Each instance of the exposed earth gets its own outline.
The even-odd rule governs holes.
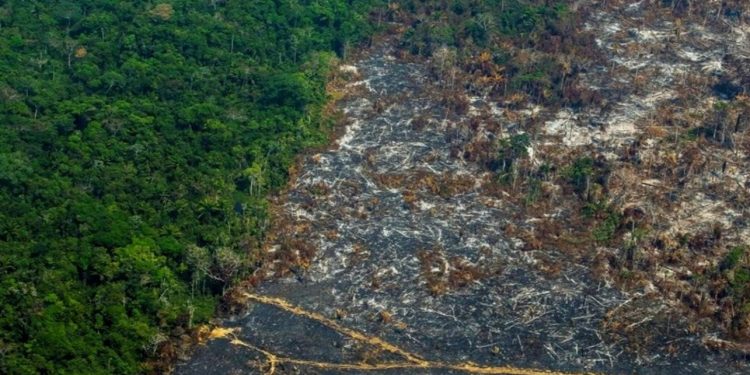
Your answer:
[[[267,258],[261,283],[243,293],[248,309],[222,322],[188,362],[177,365],[177,374],[291,373],[540,374],[544,373],[735,374],[750,373],[750,363],[745,352],[725,339],[719,328],[694,329],[691,319],[656,281],[646,278],[642,287],[624,287],[596,261],[609,249],[579,256],[551,246],[529,247],[521,233],[550,218],[565,223],[564,209],[542,211],[539,217],[528,216],[518,202],[488,188],[494,174],[454,152],[483,139],[493,140],[521,132],[521,123],[533,117],[539,128],[528,148],[528,163],[540,163],[548,156],[590,147],[611,161],[646,130],[645,120],[656,117],[662,105],[677,98],[676,87],[688,76],[710,76],[722,69],[723,54],[747,55],[749,27],[734,26],[717,31],[702,25],[682,25],[684,38],[671,40],[674,24],[647,22],[639,1],[614,14],[593,12],[587,26],[598,34],[597,45],[610,61],[586,72],[591,87],[610,99],[610,104],[596,111],[551,110],[537,107],[511,109],[480,96],[466,94],[469,109],[458,115],[434,96],[442,84],[430,77],[426,62],[397,59],[388,41],[378,44],[340,72],[348,78],[338,105],[347,120],[345,130],[331,150],[305,156],[289,189],[277,201],[275,220],[265,248]],[[668,233],[723,222],[730,228],[725,236],[749,240],[745,212],[699,194],[683,198],[668,225],[658,230]],[[632,194],[621,198],[635,202],[648,201],[659,179],[642,180],[634,173]],[[730,175],[742,187],[748,174],[746,165],[730,166]],[[659,152],[659,143],[643,142],[642,159]],[[638,74],[649,74],[642,86],[625,88]],[[695,96],[696,103],[717,98]],[[704,43],[689,39],[699,33]]]

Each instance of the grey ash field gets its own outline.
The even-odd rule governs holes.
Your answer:
[[[248,292],[244,311],[224,321],[216,336],[176,369],[177,374],[279,373],[320,374],[351,373],[540,373],[544,371],[658,374],[740,374],[750,372],[747,349],[737,337],[743,322],[732,328],[715,317],[722,301],[691,275],[720,265],[730,250],[695,250],[694,238],[703,232],[711,242],[718,226],[722,243],[749,243],[746,206],[748,173],[747,144],[748,112],[732,85],[743,76],[750,50],[750,26],[727,19],[679,23],[651,15],[644,1],[607,5],[590,11],[585,28],[597,36],[595,47],[608,59],[584,73],[585,82],[605,100],[599,108],[587,110],[508,105],[468,90],[459,93],[466,108],[459,111],[436,95],[452,84],[446,77],[435,79],[433,72],[444,68],[439,61],[408,61],[396,57],[387,40],[342,70],[344,98],[337,103],[348,123],[333,149],[305,157],[289,190],[279,198],[274,227],[265,248],[269,258],[264,271],[270,277]],[[621,211],[620,219],[647,216],[646,224],[633,221],[630,230],[613,230],[620,240],[584,245],[585,236],[558,246],[560,238],[580,236],[588,222],[575,216],[579,203],[570,203],[558,178],[543,178],[539,185],[541,203],[527,203],[524,182],[494,188],[496,174],[472,156],[481,146],[528,133],[518,167],[521,172],[591,154],[595,170],[598,162],[607,164],[606,199]],[[733,125],[703,130],[720,109]],[[594,196],[596,183],[588,183],[579,195]],[[703,131],[703,142],[693,136]]]

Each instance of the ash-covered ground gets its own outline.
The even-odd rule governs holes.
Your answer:
[[[656,300],[638,298],[591,273],[590,265],[553,248],[530,251],[507,228],[533,224],[534,219],[519,216],[519,207],[484,190],[492,174],[452,152],[457,143],[498,135],[479,124],[473,129],[459,125],[467,122],[434,98],[439,85],[428,78],[426,65],[396,60],[387,44],[374,49],[345,72],[352,77],[339,104],[349,123],[332,150],[306,157],[277,214],[277,224],[266,247],[270,261],[265,267],[271,277],[247,294],[247,312],[223,322],[224,329],[177,369],[178,374],[287,373],[313,374],[358,373],[499,373],[534,374],[542,371],[657,374],[749,374],[750,362],[740,353],[707,348],[699,335],[691,332],[687,318],[678,314],[658,314],[669,307]],[[651,40],[663,31],[638,28],[638,2],[628,19],[633,30],[623,32],[624,22],[599,14],[586,26],[601,30],[599,42],[613,60],[591,73],[591,84],[603,92],[618,90],[625,83],[603,78],[607,69],[618,69],[623,77],[642,69],[658,69],[641,91],[627,90],[619,102],[592,114],[552,113],[544,124],[547,136],[535,139],[532,157],[542,157],[552,142],[570,147],[593,145],[615,150],[638,133],[638,122],[674,94],[668,88],[691,71],[708,72],[722,66],[713,60],[722,47],[709,44],[675,52],[682,60],[666,59],[663,54],[620,54],[622,38]],[[612,317],[633,309],[646,313],[622,329],[646,326],[653,336],[637,344],[612,332]],[[515,128],[498,104],[474,97],[468,115],[493,116],[508,129]],[[606,122],[606,126],[587,129],[592,121]]]

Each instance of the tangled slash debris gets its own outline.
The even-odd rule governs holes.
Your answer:
[[[494,363],[533,368],[616,373],[740,373],[747,371],[742,316],[734,313],[731,277],[749,261],[741,255],[731,264],[731,244],[748,243],[749,119],[745,97],[720,98],[745,77],[741,63],[748,60],[747,39],[747,24],[705,24],[685,16],[679,25],[673,11],[657,2],[592,1],[586,27],[605,59],[580,72],[576,95],[593,105],[574,110],[529,104],[529,98],[478,96],[451,87],[455,100],[447,100],[444,86],[432,81],[425,63],[398,61],[389,47],[379,47],[359,61],[340,106],[350,121],[333,149],[307,157],[278,207],[264,252],[267,259],[254,280],[256,298],[244,296],[251,309],[225,326],[235,328],[233,340],[255,353],[240,352],[225,365],[247,371],[246,360],[263,360],[250,368],[290,372],[421,371],[425,373],[478,372]],[[188,373],[227,349],[211,343],[181,372]],[[375,344],[363,349],[343,327],[356,327],[361,337],[378,338],[393,350]],[[507,160],[496,160],[504,139],[526,146],[503,154]],[[704,6],[693,17],[719,17]],[[446,364],[468,362],[489,364],[470,368]],[[500,184],[497,170],[506,171]],[[285,302],[263,296],[283,296]]]
[[[456,364],[427,360],[376,337],[370,336],[343,326],[336,322],[317,313],[304,310],[282,299],[259,295],[245,293],[244,296],[249,300],[259,303],[271,305],[277,308],[319,323],[356,340],[376,347],[384,351],[391,352],[404,359],[400,362],[364,363],[333,363],[298,359],[281,356],[239,339],[234,329],[216,328],[209,334],[212,339],[229,338],[232,344],[243,347],[262,354],[266,359],[266,363],[260,365],[264,373],[270,375],[275,374],[280,363],[299,366],[305,368],[313,368],[326,370],[365,371],[396,370],[421,369],[427,370],[434,369],[443,369],[478,374],[529,375],[570,375],[574,373],[559,372],[511,367],[512,366],[481,366],[471,362],[456,363]]]

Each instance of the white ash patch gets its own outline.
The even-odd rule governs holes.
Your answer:
[[[702,64],[701,69],[702,72],[708,74],[712,74],[721,73],[724,69],[723,64],[721,60],[712,60],[706,62]]]
[[[347,126],[345,132],[337,141],[340,148],[345,149],[350,149],[354,147],[352,144],[357,134],[361,128],[361,122],[359,119],[355,119],[352,123]]]
[[[724,201],[711,199],[702,192],[697,192],[689,200],[681,202],[670,227],[669,233],[695,233],[696,230],[705,229],[710,229],[716,222],[727,228],[732,227],[734,220],[740,217],[740,213],[727,206]]]
[[[587,145],[592,143],[591,134],[589,130],[578,125],[578,116],[568,109],[563,109],[557,113],[555,119],[545,122],[543,130],[548,135],[562,137],[562,143],[567,147],[577,147]],[[544,144],[553,145],[556,143],[551,141]]]
[[[671,35],[674,35],[665,31],[650,29],[641,28],[637,29],[630,29],[629,31],[634,34],[640,41],[649,42],[663,41],[664,40]]]
[[[352,65],[342,65],[339,67],[339,71],[343,73],[346,73],[354,75],[359,76],[359,70],[356,66]]]

